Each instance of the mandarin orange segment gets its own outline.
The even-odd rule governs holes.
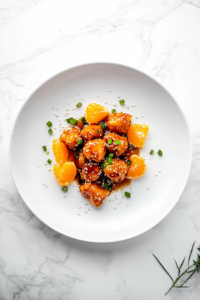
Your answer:
[[[129,159],[131,162],[131,164],[128,170],[128,172],[126,178],[131,179],[136,179],[140,177],[145,173],[146,169],[146,165],[144,160],[141,156],[135,155],[133,155],[129,157]]]
[[[76,167],[74,163],[69,161],[67,162],[65,162],[62,166],[58,165],[55,164],[53,167],[54,174],[59,183],[63,186],[68,185],[73,181],[76,175]]]
[[[139,148],[143,148],[145,141],[145,139],[149,129],[149,125],[139,124],[131,124],[131,125],[128,131],[128,140],[130,144],[131,144],[135,147]]]
[[[109,113],[108,109],[100,105],[95,103],[92,103],[87,106],[85,114],[85,118],[87,123],[96,124],[97,124],[109,115]]]
[[[64,143],[59,139],[61,138],[58,138],[53,140],[52,147],[56,161],[59,165],[63,165],[68,159],[68,150],[65,144],[66,143]]]

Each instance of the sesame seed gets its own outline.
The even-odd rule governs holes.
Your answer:
[[[138,117],[134,117],[137,119],[138,119]]]
[[[80,93],[77,94],[80,95]]]
[[[56,115],[56,117],[59,117],[59,115]]]
[[[84,100],[84,98],[81,99]]]
[[[106,104],[107,104],[107,101],[103,102]]]
[[[146,188],[149,190],[150,190],[150,188]]]
[[[133,107],[133,105],[130,106]]]
[[[128,204],[127,207],[129,206]]]
[[[67,195],[62,196],[65,198],[66,196]]]
[[[157,171],[160,173],[161,173],[161,171]]]
[[[66,111],[69,111],[69,109],[66,109]]]
[[[108,91],[111,92],[110,88]]]
[[[48,185],[44,186],[47,187],[48,187]]]
[[[120,95],[117,97],[120,98]]]
[[[87,213],[87,212],[88,211],[84,212]]]
[[[52,171],[54,170],[50,168],[47,170]]]
[[[113,208],[116,209],[116,207]]]
[[[54,110],[54,107],[52,107],[52,110]]]
[[[45,165],[47,166],[46,162]]]
[[[135,107],[136,107],[136,105],[132,105]]]
[[[113,106],[117,106],[116,102],[115,104],[114,102]]]
[[[47,151],[46,153],[48,156],[49,152],[49,151]]]
[[[86,202],[85,205],[88,205]]]
[[[79,210],[81,207],[82,206],[79,206]]]
[[[127,106],[128,109],[131,107]]]
[[[89,207],[88,210],[90,211]]]
[[[45,185],[45,183],[42,184]]]
[[[80,213],[77,214],[80,215]]]
[[[67,103],[70,104],[70,102]]]
[[[96,96],[99,97],[99,95]]]
[[[143,116],[142,117],[143,119]]]
[[[148,159],[151,160],[151,158]]]
[[[58,110],[57,106],[56,109],[57,110]]]

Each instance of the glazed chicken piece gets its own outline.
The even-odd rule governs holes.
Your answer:
[[[136,155],[140,155],[140,149],[139,148],[135,148],[135,149],[128,148],[128,149],[124,154],[125,159],[127,159],[128,160],[130,156],[135,154]]]
[[[98,180],[101,174],[101,170],[98,164],[90,162],[89,163],[85,163],[85,164],[82,170],[81,176],[85,181],[89,182],[93,182]]]
[[[118,157],[122,155],[128,148],[128,143],[127,138],[121,136],[113,132],[114,133],[108,133],[108,134],[104,136],[104,140],[106,144],[106,149],[110,152],[114,154],[114,156]]]
[[[122,182],[125,178],[126,175],[128,171],[128,167],[126,163],[119,159],[113,159],[112,164],[108,164],[106,160],[104,164],[104,165],[108,165],[103,169],[104,174],[112,181],[116,183]]]
[[[122,113],[114,113],[110,114],[108,118],[107,127],[112,131],[118,132],[121,133],[125,133],[125,135],[128,131],[131,123],[131,120],[132,116],[128,114],[124,113],[120,112]]]
[[[77,141],[81,139],[80,132],[81,131],[79,127],[75,126],[73,127],[69,127],[64,130],[61,135],[60,138],[67,146],[70,149],[76,149],[77,145],[78,147]]]
[[[104,141],[100,139],[96,139],[94,140],[88,141],[83,148],[83,153],[86,157],[88,160],[92,160],[96,162],[100,162],[104,159],[106,152],[106,148],[104,144]]]
[[[86,161],[86,157],[84,156],[83,151],[81,148],[77,153],[78,154],[78,158],[76,158],[76,167],[79,168],[83,168],[84,165]]]
[[[81,135],[84,140],[84,141],[88,141],[93,139],[102,137],[103,135],[103,130],[101,126],[99,125],[89,125],[85,127],[84,127],[81,132]]]
[[[108,190],[98,186],[97,184],[93,183],[86,183],[81,186],[81,193],[84,197],[88,199],[91,204],[96,207],[98,207],[102,205],[105,198],[110,195],[110,191],[108,191]]]

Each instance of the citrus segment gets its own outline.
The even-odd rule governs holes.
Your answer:
[[[69,185],[74,179],[76,175],[76,167],[74,163],[69,161],[67,162],[65,162],[62,166],[58,165],[55,164],[53,167],[54,174],[56,178],[62,186]]]
[[[97,124],[109,115],[109,113],[108,109],[100,105],[95,103],[92,103],[87,106],[85,114],[85,118],[87,123]]]
[[[145,140],[147,134],[149,129],[149,125],[139,124],[131,124],[131,125],[128,131],[128,137],[129,143],[133,145],[135,147],[139,148],[143,148]]]
[[[66,146],[60,139],[61,138],[58,138],[53,140],[52,147],[56,161],[59,165],[63,165],[68,159],[68,150]]]
[[[76,163],[75,155],[73,151],[69,149],[68,151],[69,155],[68,157],[68,161],[74,162],[75,165]]]
[[[128,170],[127,176],[125,176],[129,179],[136,179],[140,177],[145,173],[146,169],[146,165],[144,160],[141,156],[135,155],[133,155],[129,157],[129,159],[131,162],[131,164]]]

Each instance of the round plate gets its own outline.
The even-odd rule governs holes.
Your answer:
[[[172,96],[156,81],[140,71],[121,65],[105,63],[95,63],[80,66],[67,70],[53,77],[40,86],[27,100],[20,111],[15,122],[11,137],[10,150],[10,160],[11,168],[16,185],[22,198],[35,215],[53,229],[65,235],[81,240],[93,242],[111,242],[123,240],[136,236],[150,229],[164,218],[176,204],[187,182],[191,164],[191,138],[186,120],[180,108]],[[133,115],[132,122],[149,124],[150,128],[144,147],[141,151],[141,155],[146,159],[147,170],[144,176],[132,182],[131,188],[127,186],[126,191],[131,191],[131,198],[124,197],[124,191],[119,191],[106,198],[103,205],[97,209],[90,205],[87,199],[82,197],[75,181],[69,187],[69,191],[65,194],[49,169],[56,162],[51,148],[52,140],[60,136],[59,121],[66,127],[68,123],[64,120],[68,117],[78,118],[84,115],[85,109],[90,102],[102,104],[110,110],[116,108],[117,112],[124,112]],[[53,123],[53,135],[48,135],[48,128],[46,124],[49,120]],[[72,110],[80,100],[83,104],[81,108]],[[49,156],[43,151],[42,146],[47,146]],[[125,105],[119,105],[119,99],[125,99]],[[162,157],[156,153],[160,149],[164,152]],[[45,165],[49,157],[52,161],[51,165]],[[154,149],[154,155],[149,155],[150,149]]]

